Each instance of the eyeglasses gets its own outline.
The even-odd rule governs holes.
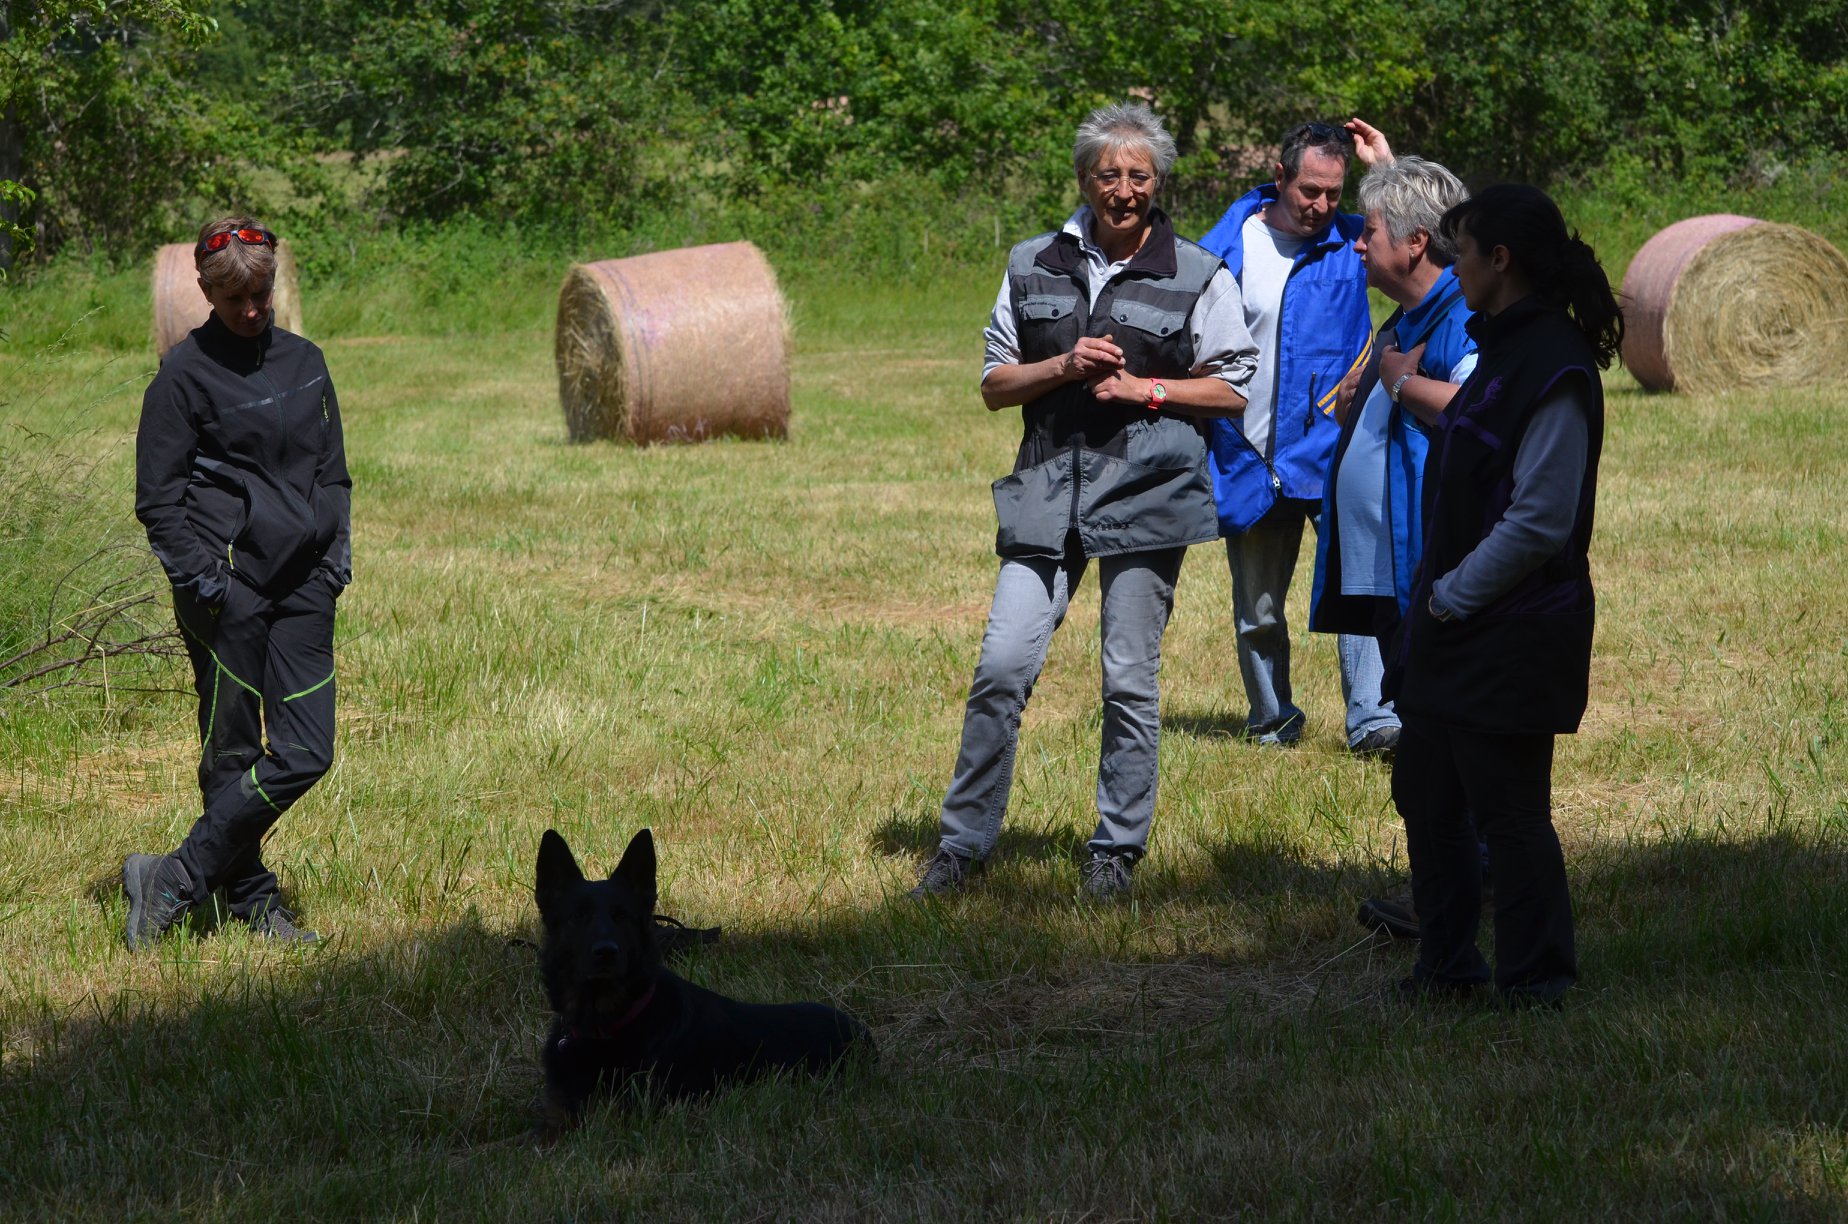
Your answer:
[[[1132,187],[1138,190],[1146,190],[1156,177],[1144,171],[1133,171],[1126,175],[1116,170],[1106,170],[1099,172],[1090,172],[1089,177],[1095,184],[1106,189],[1114,189],[1126,178]]]
[[[234,237],[243,245],[276,247],[277,240],[270,231],[257,227],[242,227],[236,229],[217,232],[200,241],[195,249],[198,254],[216,253],[226,248]]]

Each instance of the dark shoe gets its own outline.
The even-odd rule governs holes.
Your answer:
[[[132,854],[125,860],[122,871],[123,889],[130,905],[124,934],[128,950],[139,951],[151,947],[167,930],[181,921],[193,903],[190,878],[184,866],[171,855]]]
[[[306,946],[320,943],[320,938],[316,932],[295,925],[293,913],[279,905],[269,905],[260,914],[246,920],[254,936],[281,944]]]
[[[1357,757],[1372,758],[1389,761],[1393,758],[1400,741],[1401,728],[1395,725],[1377,728],[1363,736],[1360,740],[1351,746],[1350,752]]]
[[[980,870],[980,863],[945,848],[940,848],[922,868],[918,884],[908,894],[914,900],[951,894],[962,890]]]
[[[1370,898],[1362,902],[1356,914],[1357,921],[1366,929],[1384,932],[1393,938],[1415,940],[1420,938],[1419,920],[1414,907],[1410,889],[1390,898]]]
[[[694,928],[666,915],[657,914],[653,916],[657,945],[664,960],[683,956],[693,948],[717,943],[721,936],[721,927]]]
[[[1135,857],[1129,853],[1093,850],[1089,859],[1081,867],[1080,899],[1093,904],[1108,904],[1127,897],[1132,887],[1131,874],[1135,864]]]

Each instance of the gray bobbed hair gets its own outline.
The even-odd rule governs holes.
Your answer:
[[[1079,176],[1087,173],[1108,153],[1124,147],[1137,148],[1147,153],[1154,164],[1158,185],[1165,182],[1177,156],[1176,144],[1161,121],[1146,105],[1138,103],[1109,104],[1092,111],[1078,127],[1073,150],[1074,165]]]
[[[1396,161],[1371,167],[1358,186],[1358,200],[1364,214],[1379,212],[1394,243],[1405,243],[1421,229],[1429,236],[1429,257],[1438,267],[1448,267],[1456,261],[1456,243],[1441,232],[1440,221],[1447,210],[1469,198],[1468,191],[1454,174],[1440,164],[1415,156],[1399,156]]]

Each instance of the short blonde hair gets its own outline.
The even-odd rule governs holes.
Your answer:
[[[219,251],[207,252],[195,246],[195,264],[199,277],[211,288],[253,286],[266,281],[273,282],[276,269],[276,251],[268,244],[253,246],[234,239]],[[227,215],[208,222],[201,228],[197,242],[201,244],[214,235],[244,228],[268,229],[255,219],[242,215]]]
[[[1362,213],[1379,212],[1394,243],[1405,243],[1422,228],[1428,235],[1431,261],[1441,268],[1454,264],[1457,252],[1453,238],[1442,231],[1441,221],[1446,211],[1469,198],[1468,190],[1453,173],[1441,165],[1411,154],[1371,167],[1359,185],[1358,196]]]

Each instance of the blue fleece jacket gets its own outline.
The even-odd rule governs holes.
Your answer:
[[[1277,353],[1260,353],[1260,361],[1275,361],[1277,398],[1268,454],[1259,454],[1233,420],[1210,421],[1211,470],[1222,536],[1241,533],[1258,520],[1278,498],[1321,499],[1328,465],[1339,430],[1331,415],[1335,394],[1346,373],[1366,360],[1372,339],[1364,266],[1352,247],[1365,222],[1359,215],[1335,213],[1326,229],[1308,239],[1297,256],[1284,290]],[[1275,184],[1265,184],[1240,197],[1199,243],[1222,258],[1243,284],[1243,225],[1249,217],[1279,196]]]

